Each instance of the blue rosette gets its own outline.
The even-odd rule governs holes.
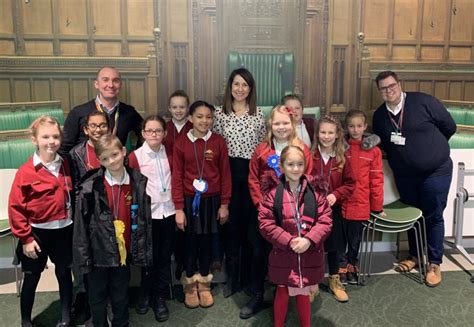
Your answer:
[[[278,178],[280,177],[281,173],[279,166],[280,155],[274,154],[267,159],[267,165],[274,170]]]

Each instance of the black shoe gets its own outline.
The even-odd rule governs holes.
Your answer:
[[[169,318],[169,310],[166,304],[166,302],[163,298],[159,298],[156,302],[157,302],[155,306],[154,305],[153,310],[155,317],[155,319],[159,322],[163,322],[168,320]]]
[[[72,306],[72,311],[76,317],[81,315],[85,310],[88,305],[88,300],[87,293],[83,292],[78,292],[80,293],[77,293]]]
[[[357,266],[349,264],[348,263],[347,270],[347,282],[352,285],[357,285],[358,283],[358,270]]]
[[[263,293],[259,293],[255,295],[255,296],[251,298],[247,304],[243,307],[242,307],[240,311],[240,315],[239,315],[241,319],[247,319],[253,316],[261,310],[263,306]]]
[[[135,307],[136,313],[141,315],[145,315],[148,312],[150,308],[149,301],[149,295],[147,294],[140,294],[138,301]]]

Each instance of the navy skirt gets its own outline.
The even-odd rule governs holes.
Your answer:
[[[199,211],[198,215],[193,216],[192,207],[193,197],[185,196],[185,206],[184,210],[186,217],[186,221],[187,223],[185,231],[186,233],[207,234],[215,234],[219,232],[219,221],[217,220],[218,210],[220,207],[220,195],[208,197],[201,197]]]

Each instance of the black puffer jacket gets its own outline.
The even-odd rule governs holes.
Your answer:
[[[87,173],[79,187],[77,194],[73,241],[73,261],[75,270],[84,274],[90,272],[93,267],[119,267],[119,255],[112,214],[108,201],[103,179],[105,170],[102,166],[100,169],[92,170]],[[137,171],[127,168],[132,188],[132,204],[138,204],[138,229],[131,232],[131,241],[129,259],[131,264],[139,266],[148,266],[152,264],[152,237],[151,202],[150,198],[146,193],[147,178]]]

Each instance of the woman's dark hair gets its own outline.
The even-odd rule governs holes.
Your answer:
[[[377,75],[375,81],[376,81],[377,89],[379,86],[379,81],[383,80],[389,77],[393,77],[394,78],[396,82],[400,82],[399,81],[398,77],[396,73],[392,71],[382,71]]]
[[[257,98],[255,81],[251,73],[247,69],[243,68],[238,68],[233,71],[230,75],[227,82],[225,91],[223,107],[223,112],[228,115],[232,112],[232,105],[233,101],[232,90],[232,85],[234,78],[238,75],[242,77],[246,82],[249,86],[250,90],[249,94],[246,99],[249,109],[249,115],[256,115],[256,96]]]
[[[190,107],[189,110],[189,115],[193,115],[197,108],[202,106],[206,107],[210,109],[211,113],[213,113],[215,109],[214,106],[205,101],[201,100],[196,100],[198,101],[193,102]]]
[[[176,90],[169,96],[168,101],[168,106],[170,106],[171,100],[174,97],[182,97],[186,99],[187,105],[188,107],[190,103],[189,97],[185,91],[183,90]]]
[[[163,131],[166,131],[167,125],[165,119],[158,115],[151,115],[147,117],[146,117],[143,122],[142,125],[142,130],[145,130],[146,124],[151,121],[158,121],[161,125],[163,129]]]

